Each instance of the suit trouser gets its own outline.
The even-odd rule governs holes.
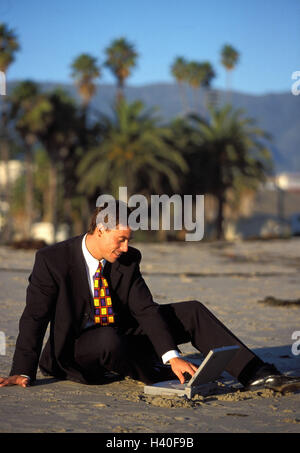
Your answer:
[[[85,370],[95,376],[105,370],[113,371],[148,383],[154,381],[152,370],[155,354],[154,349],[142,329],[138,328],[129,334],[119,332],[118,328],[109,326],[103,327],[95,326],[94,328],[84,331],[76,341],[75,350],[75,360]],[[263,362],[199,301],[187,301],[163,305],[160,305],[160,310],[177,345],[191,342],[194,347],[205,355],[212,349],[217,347],[238,345],[240,348],[225,370],[245,385],[252,374]]]

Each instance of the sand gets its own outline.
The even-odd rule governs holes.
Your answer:
[[[39,371],[36,384],[28,388],[10,387],[0,388],[0,432],[69,433],[175,433],[300,432],[300,391],[282,393],[271,390],[244,391],[237,381],[224,372],[216,392],[205,396],[197,395],[192,399],[144,395],[142,383],[128,378],[121,380],[113,379],[105,385],[87,385],[43,377]],[[300,355],[295,355],[300,346],[294,345],[293,333],[300,330],[299,281],[300,259],[300,237],[287,240],[255,241],[232,243],[188,243],[132,244],[142,251],[143,257],[141,269],[156,301],[162,304],[185,300],[200,300],[238,336],[264,360],[275,364],[281,371],[293,376],[300,375]],[[0,247],[0,329],[6,336],[6,355],[0,355],[0,377],[9,374],[18,328],[18,320],[23,310],[28,279],[34,260],[34,251],[15,251],[7,247]],[[189,344],[180,346],[183,354],[195,361],[200,360],[200,354]]]

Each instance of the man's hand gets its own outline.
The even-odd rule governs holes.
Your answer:
[[[198,368],[197,366],[192,363],[176,357],[169,360],[172,370],[177,377],[182,385],[185,381],[185,377],[184,379],[183,373],[187,372],[188,373],[192,376],[194,375]]]
[[[7,378],[0,377],[0,387],[2,387],[12,385],[18,385],[25,388],[26,387],[29,385],[29,379],[26,377],[18,375],[12,375],[14,376],[10,376]]]

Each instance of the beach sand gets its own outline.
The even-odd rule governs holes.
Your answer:
[[[300,392],[282,394],[271,390],[244,391],[234,379],[225,373],[215,393],[207,396],[196,395],[193,399],[152,396],[144,394],[142,383],[131,379],[113,380],[104,385],[87,385],[44,377],[39,371],[36,384],[25,389],[16,386],[0,388],[0,432],[37,432],[136,433],[273,432],[300,432]],[[132,244],[141,250],[143,257],[141,268],[145,279],[152,292],[155,301],[161,304],[185,300],[200,300],[242,340],[264,360],[275,364],[279,370],[293,376],[300,375],[300,356],[292,353],[300,349],[292,338],[293,332],[300,332],[300,305],[296,303],[300,297],[300,237],[287,240],[253,241],[232,243],[191,243]],[[4,332],[6,339],[6,355],[0,355],[0,377],[9,374],[17,334],[19,318],[24,308],[26,288],[34,259],[34,252],[0,247],[0,331]],[[197,361],[201,357],[190,343],[180,347],[183,354]],[[262,301],[271,296],[276,298],[269,303]]]

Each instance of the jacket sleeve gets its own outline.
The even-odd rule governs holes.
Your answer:
[[[29,278],[29,285],[27,289],[26,304],[25,308],[19,322],[19,333],[16,344],[10,375],[21,374],[27,375],[33,380],[35,379],[43,341],[48,324],[55,309],[55,305],[58,291],[57,285],[48,268],[42,253],[38,250],[35,260],[33,270]]]
[[[140,272],[139,263],[137,263],[128,299],[130,311],[152,343],[158,355],[161,356],[168,351],[173,350],[178,350],[177,346],[168,328],[167,324],[161,314],[159,304],[154,302],[151,293]]]

